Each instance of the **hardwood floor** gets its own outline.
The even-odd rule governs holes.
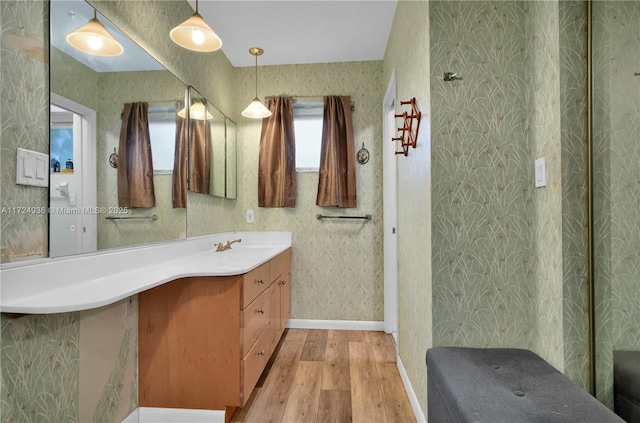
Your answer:
[[[340,423],[355,422],[378,423],[410,423],[416,420],[396,366],[394,342],[390,335],[380,332],[288,329],[278,346],[245,407],[237,410],[230,422],[236,423],[273,422],[313,423]]]

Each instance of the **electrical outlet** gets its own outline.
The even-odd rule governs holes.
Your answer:
[[[255,219],[255,217],[254,210],[248,209],[246,212],[246,222],[249,223],[254,223]]]

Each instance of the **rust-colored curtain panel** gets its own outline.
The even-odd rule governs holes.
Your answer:
[[[208,194],[210,185],[211,155],[210,126],[209,121],[203,120],[190,119],[191,127],[189,143],[188,180],[188,190],[192,192]]]
[[[291,97],[270,98],[267,106],[272,113],[270,117],[263,119],[259,155],[258,190],[258,202],[260,207],[295,207],[296,203],[295,140],[293,118],[293,101]]]
[[[155,207],[155,201],[152,156],[148,120],[148,103],[144,102],[125,103],[119,143],[118,164],[117,173],[118,203],[120,207]]]
[[[174,152],[174,165],[172,179],[172,204],[173,208],[186,208],[187,198],[187,124],[186,119],[181,117],[176,112],[175,154]],[[182,106],[180,103],[176,110],[180,110]]]
[[[350,96],[325,96],[324,101],[324,113],[318,188],[316,205],[320,206],[357,207],[356,190],[354,138],[350,100]]]

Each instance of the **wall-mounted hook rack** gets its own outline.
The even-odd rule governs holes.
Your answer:
[[[421,116],[421,112],[417,110],[415,103],[415,98],[411,98],[410,100],[400,102],[401,105],[410,105],[411,109],[410,112],[404,112],[401,114],[395,114],[395,118],[403,118],[403,126],[396,128],[400,135],[396,137],[392,137],[392,141],[400,141],[401,151],[396,151],[395,155],[402,154],[408,157],[409,146],[416,148]]]

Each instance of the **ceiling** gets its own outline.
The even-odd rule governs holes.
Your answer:
[[[234,0],[199,0],[199,12],[212,29],[219,35],[223,43],[222,50],[234,67],[253,66],[256,58],[248,53],[249,47],[262,47],[265,52],[259,59],[259,65],[276,65],[379,60],[383,58],[396,6],[396,0],[260,0],[256,1]],[[97,71],[140,70],[161,69],[158,63],[99,14],[99,19],[123,46],[125,51],[123,55],[107,59],[79,53],[65,42],[65,35],[85,24],[92,16],[93,8],[82,0],[51,0],[51,20],[52,24],[51,41],[53,45]],[[195,10],[195,0],[188,0],[191,5]]]
[[[379,60],[383,58],[396,7],[396,0],[299,0],[279,1],[275,0],[247,1],[200,0],[198,6],[199,12],[208,24],[222,39],[224,53],[234,67],[253,66],[256,59],[248,53],[249,47],[262,47],[265,51],[259,59],[259,65],[275,65]],[[189,0],[190,5],[195,8],[195,0]]]

